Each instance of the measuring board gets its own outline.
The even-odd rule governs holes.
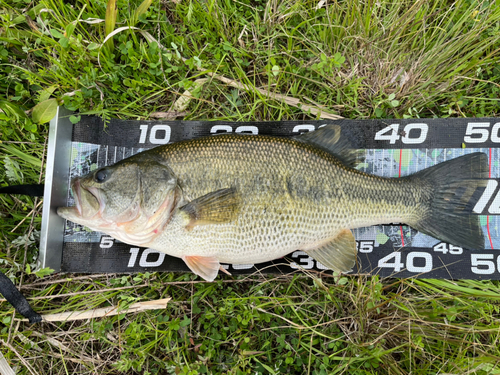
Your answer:
[[[386,277],[414,277],[460,279],[500,279],[500,237],[498,215],[500,211],[499,181],[500,177],[500,118],[450,119],[405,119],[261,122],[243,123],[200,121],[155,121],[111,120],[105,125],[99,117],[83,116],[78,124],[72,125],[64,109],[60,109],[57,117],[51,123],[40,257],[40,266],[67,272],[101,273],[106,272],[189,271],[182,260],[156,251],[122,243],[102,233],[90,231],[80,225],[63,220],[54,213],[58,206],[75,205],[68,188],[71,177],[84,175],[94,170],[156,146],[181,140],[227,132],[259,134],[287,137],[314,130],[323,125],[333,123],[341,125],[343,137],[347,137],[355,148],[364,150],[365,160],[357,168],[371,174],[388,177],[402,177],[447,160],[478,151],[487,154],[489,162],[489,180],[486,188],[478,188],[473,204],[469,205],[472,213],[479,216],[485,238],[485,249],[480,251],[461,248],[441,242],[406,225],[381,225],[353,230],[358,248],[358,262],[352,273],[376,274]],[[256,265],[223,265],[231,274],[248,274],[259,270],[264,273],[275,272],[287,273],[299,269],[325,270],[325,267],[302,251],[296,251],[284,258]]]

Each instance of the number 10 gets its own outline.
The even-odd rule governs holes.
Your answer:
[[[155,125],[151,127],[149,134],[149,142],[152,144],[166,144],[170,141],[171,133],[171,129],[169,125],[158,124],[160,125]],[[140,136],[139,143],[146,143],[147,134],[149,129],[149,125],[140,125]],[[163,137],[161,137],[161,132],[164,132]]]

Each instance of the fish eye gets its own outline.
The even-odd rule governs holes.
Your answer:
[[[94,177],[94,180],[99,183],[102,183],[107,179],[108,175],[108,171],[104,169],[100,169],[102,170],[97,171]]]

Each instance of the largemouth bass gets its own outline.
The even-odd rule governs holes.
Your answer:
[[[356,244],[351,229],[379,224],[403,223],[445,242],[471,249],[484,249],[484,236],[477,216],[463,214],[467,199],[463,199],[464,194],[470,197],[478,186],[484,186],[487,175],[487,159],[484,153],[473,153],[434,166],[407,177],[399,178],[384,178],[364,173],[354,169],[357,154],[340,135],[340,126],[328,125],[318,130],[292,138],[280,138],[258,135],[224,134],[165,145],[141,153],[73,180],[72,189],[76,206],[58,208],[58,214],[64,218],[102,232],[126,243],[150,248],[181,258],[194,273],[209,281],[215,280],[221,263],[240,264],[259,263],[279,258],[301,249],[330,269],[340,272],[351,271],[356,261]]]

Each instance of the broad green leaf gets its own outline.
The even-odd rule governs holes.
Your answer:
[[[91,42],[88,46],[87,48],[90,50],[98,49],[100,46],[101,45],[93,42]]]
[[[58,104],[57,99],[53,98],[52,99],[48,99],[36,105],[33,110],[32,115],[32,120],[36,123],[42,124],[48,122],[55,116],[57,112]]]
[[[190,319],[186,317],[185,316],[184,320],[179,323],[180,327],[184,327],[190,324],[191,324],[191,319]]]
[[[49,268],[51,267],[47,267],[38,270],[34,272],[33,272],[37,277],[42,278],[45,276],[51,275],[56,270]]]
[[[31,268],[30,264],[26,264],[26,273],[29,275],[34,274],[39,278],[50,275],[50,274],[54,273],[54,269],[52,269],[49,267],[43,268],[33,272],[33,271]]]
[[[75,24],[73,23],[69,23],[66,27],[66,37],[68,38],[72,35],[75,28]]]
[[[24,129],[33,133],[37,132],[38,128],[36,124],[35,124],[30,120],[29,119],[24,123],[23,127]]]
[[[47,88],[45,88],[40,91],[39,98],[39,102],[42,102],[50,98],[50,97],[57,87],[56,85],[52,85]]]
[[[67,48],[69,45],[69,39],[65,37],[62,37],[59,41],[60,44],[63,48]]]
[[[50,32],[54,37],[59,39],[60,38],[64,37],[64,35],[62,33],[55,29],[50,29]]]
[[[23,15],[19,15],[21,16],[18,16],[12,20],[12,23],[17,25],[18,24],[22,23],[26,21],[26,17]]]
[[[69,121],[70,120],[72,124],[76,124],[77,123],[81,120],[81,116],[78,116],[72,115],[69,117]]]

